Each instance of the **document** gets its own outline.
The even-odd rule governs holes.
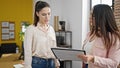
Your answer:
[[[70,60],[77,61],[81,61],[80,57],[79,59],[78,56],[80,54],[86,54],[84,50],[80,50],[67,48],[51,48],[52,52],[53,52],[57,59],[62,60]]]
[[[25,67],[21,64],[16,64],[12,66],[14,66],[14,68],[23,68]]]

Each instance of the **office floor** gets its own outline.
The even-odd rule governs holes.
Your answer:
[[[18,64],[24,63],[23,62],[23,60],[19,60],[18,57],[19,59],[20,54],[3,54],[1,58],[0,59],[0,68],[13,68],[13,65]]]

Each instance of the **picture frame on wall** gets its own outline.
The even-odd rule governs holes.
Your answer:
[[[2,21],[1,24],[1,40],[5,41],[6,40],[14,40],[15,38],[15,23],[10,21]]]

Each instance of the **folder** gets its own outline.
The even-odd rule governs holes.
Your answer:
[[[52,51],[56,58],[60,60],[70,60],[77,61],[81,61],[80,57],[79,59],[78,56],[80,54],[86,54],[85,50],[72,49],[68,48],[51,48]]]

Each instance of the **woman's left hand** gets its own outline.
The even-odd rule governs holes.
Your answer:
[[[58,65],[56,68],[60,68]]]
[[[93,62],[94,64],[94,56],[90,55],[81,55],[81,54],[77,56],[85,62]]]

